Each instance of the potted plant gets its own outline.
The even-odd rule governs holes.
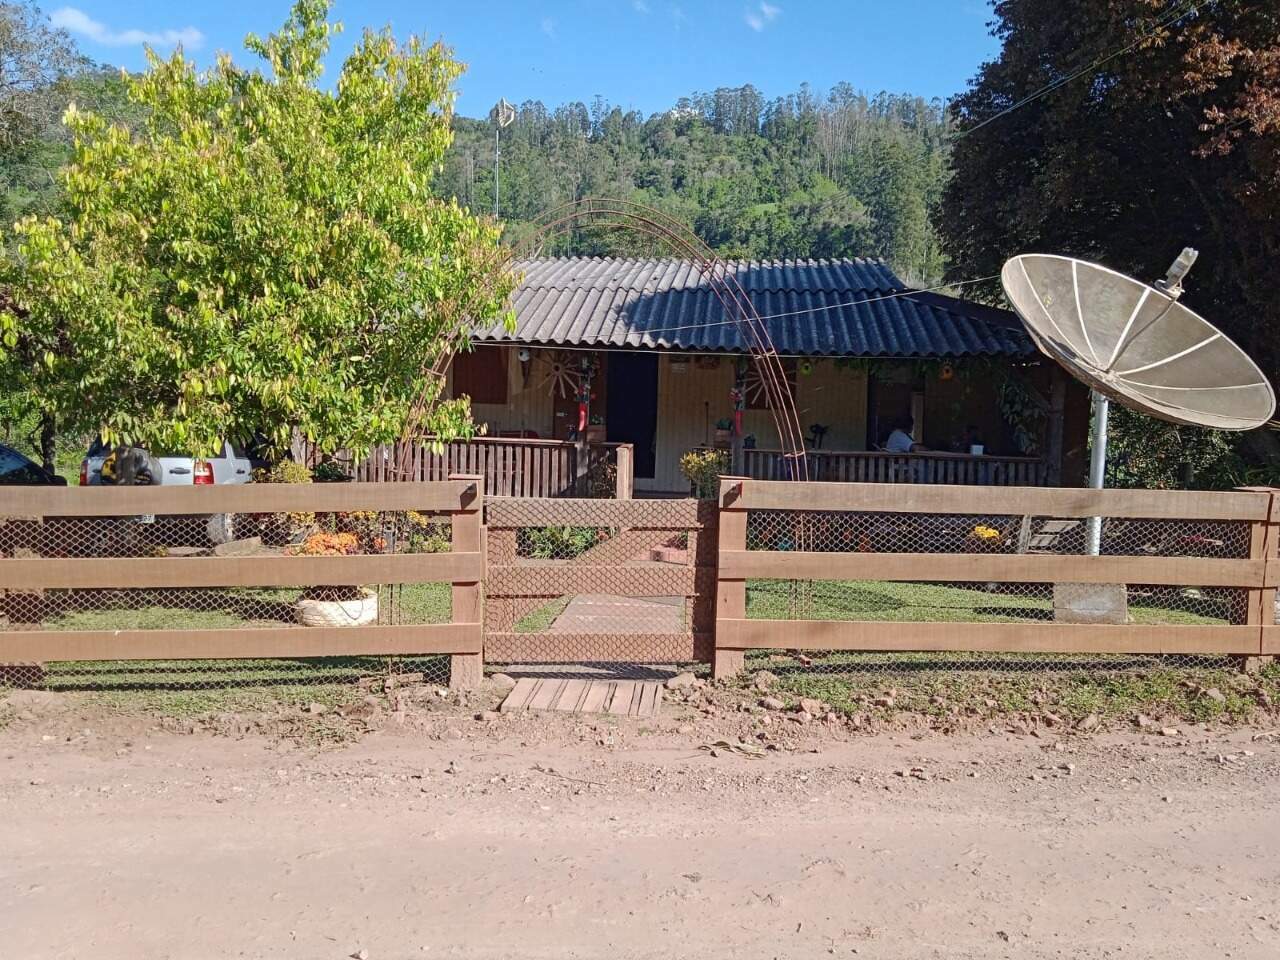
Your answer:
[[[721,475],[730,469],[730,458],[727,450],[705,449],[691,450],[683,455],[680,461],[680,471],[690,483],[692,495],[702,499],[714,499],[718,493],[718,482]]]
[[[307,588],[295,603],[295,617],[304,626],[336,627],[366,625],[378,621],[378,597],[374,590],[361,586],[317,586]],[[296,556],[347,556],[362,553],[359,535],[352,532],[316,532],[288,550],[290,554]]]
[[[727,446],[731,441],[733,422],[730,418],[720,418],[715,425],[714,443],[718,446]]]
[[[607,432],[603,417],[598,414],[592,414],[585,433],[585,438],[588,443],[602,443],[606,442],[607,436]]]

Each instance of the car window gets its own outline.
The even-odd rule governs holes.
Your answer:
[[[0,484],[34,484],[47,482],[47,478],[43,470],[37,465],[15,451],[4,448],[0,450]]]

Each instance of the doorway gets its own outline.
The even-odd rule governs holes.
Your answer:
[[[909,418],[914,421],[913,438],[922,443],[923,432],[924,394],[922,385],[913,371],[907,366],[886,364],[871,373],[868,379],[867,430],[866,435],[869,450],[881,448],[898,420]]]
[[[656,460],[655,446],[657,418],[658,356],[652,352],[609,352],[607,364],[606,433],[608,442],[631,443],[634,447],[635,477],[651,479],[655,476]]]

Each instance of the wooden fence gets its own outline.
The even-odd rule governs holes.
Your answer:
[[[485,652],[506,661],[648,663],[710,658],[719,677],[741,670],[750,649],[1241,656],[1251,658],[1280,654],[1280,627],[1275,626],[1280,491],[1252,489],[1226,493],[787,482],[724,478],[719,502],[669,501],[491,500],[487,552],[482,478],[457,477],[447,480],[389,483],[122,488],[0,488],[0,596],[7,614],[0,632],[0,665],[37,662],[450,655],[452,684],[469,687],[479,682]],[[8,614],[11,610],[42,609],[54,596],[113,592],[142,599],[143,592],[425,584],[450,583],[450,622],[318,627],[287,626],[288,619],[229,628],[147,629],[70,628],[57,618]],[[451,527],[450,553],[384,543],[352,556],[305,556],[279,548],[240,556],[183,555],[137,542],[125,553],[68,549],[77,530],[117,518],[127,530],[151,529],[139,516],[357,515],[366,510],[380,517],[442,515]],[[817,618],[812,607],[787,620],[774,607],[753,618],[747,604],[750,585],[770,581],[798,584],[967,584],[969,593],[998,598],[1002,585],[1038,590],[1040,606],[985,620]],[[1125,617],[1105,622],[1072,622],[1060,616],[1056,589],[1063,585],[1115,585],[1125,605],[1136,595],[1198,599],[1228,613],[1136,623]],[[1084,552],[1085,532],[1092,517],[1105,518],[1100,555]]]
[[[391,584],[452,583],[452,622],[353,626],[257,626],[198,629],[23,629],[24,616],[0,631],[0,664],[101,660],[165,660],[445,654],[452,655],[452,682],[463,685],[476,682],[483,643],[481,608],[483,487],[478,477],[442,481],[394,484],[355,483],[341,484],[154,487],[0,487],[0,525],[8,529],[11,542],[37,543],[36,549],[11,546],[0,563],[0,587],[9,608],[50,591],[143,591],[153,589],[332,587],[355,584]],[[283,551],[261,555],[223,556],[102,556],[100,535],[86,533],[115,517],[137,529],[137,518],[236,515],[344,513],[363,511],[404,511],[446,515],[452,528],[452,551],[445,553],[381,553],[345,556],[300,556]]]
[[[1039,486],[1045,484],[1047,473],[1044,461],[1034,457],[995,456],[937,452],[898,454],[876,451],[839,451],[811,450],[806,453],[809,480],[819,482],[907,483],[994,486]],[[791,456],[782,451],[745,448],[742,452],[742,474],[749,478],[767,480],[791,480]]]
[[[634,460],[632,444],[596,443],[581,445],[571,441],[481,437],[470,440],[447,442],[438,451],[426,440],[409,443],[378,446],[366,459],[353,463],[341,455],[335,457],[348,468],[354,480],[371,482],[408,480],[423,481],[445,480],[454,475],[482,476],[488,497],[544,497],[605,496],[621,499],[632,498],[634,481]],[[311,446],[298,440],[293,455],[302,462],[314,463],[319,457]],[[613,468],[612,482],[603,484],[599,470]],[[396,471],[403,458],[408,476],[399,476]]]
[[[1275,627],[1274,605],[1280,566],[1275,557],[1280,501],[1271,489],[1216,493],[1172,491],[901,486],[778,482],[726,478],[722,480],[714,672],[721,677],[741,670],[746,650],[784,647],[808,650],[885,651],[960,651],[1241,655],[1253,657],[1280,653],[1280,628]],[[747,617],[747,582],[771,578],[784,580],[1009,584],[1134,584],[1191,588],[1234,588],[1245,599],[1230,623],[1220,625],[1054,622],[1004,622],[887,622],[883,620],[757,619]],[[1007,539],[1012,553],[943,553],[896,549],[868,552],[863,536],[850,536],[858,551],[805,550],[805,530],[822,529],[822,514],[861,518],[912,515],[973,517],[1022,516],[1024,532],[1030,518],[1085,521],[1094,517],[1181,522],[1195,543],[1208,542],[1193,532],[1209,524],[1248,525],[1240,557],[1144,555],[1150,546],[1137,540],[1125,547],[1129,555],[1068,555],[1027,552],[1028,536]],[[755,510],[794,517],[798,532],[784,549],[748,549],[748,521]]]

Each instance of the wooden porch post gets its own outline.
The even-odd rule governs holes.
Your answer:
[[[632,499],[634,492],[634,446],[629,443],[621,443],[616,448],[616,464],[615,499]]]
[[[483,523],[484,481],[483,476],[453,474],[449,479],[471,481],[476,484],[476,495],[470,503],[451,513],[452,539],[452,552],[479,552],[483,559],[485,551]],[[454,623],[475,623],[483,625],[483,574],[482,580],[474,583],[454,582],[452,586],[451,619]],[[476,689],[483,681],[483,654],[451,654],[449,688],[456,690]]]
[[[1046,443],[1046,485],[1051,486],[1061,486],[1063,473],[1063,463],[1067,378],[1065,372],[1055,363],[1052,367]]]

